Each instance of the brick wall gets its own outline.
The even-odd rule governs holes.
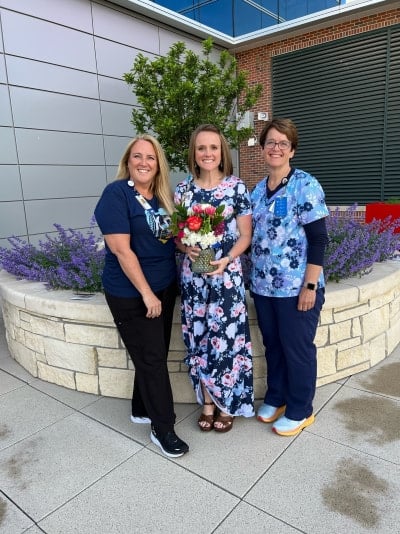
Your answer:
[[[400,9],[394,9],[378,14],[359,18],[322,29],[305,33],[294,37],[288,38],[243,52],[237,53],[237,57],[239,68],[248,72],[249,83],[263,83],[263,93],[256,106],[255,111],[267,111],[271,114],[272,106],[271,57],[318,45],[400,23]],[[245,180],[250,189],[265,175],[265,167],[259,146],[253,147],[248,147],[246,142],[240,146],[240,177]],[[255,126],[257,137],[261,131],[265,123],[255,120]]]

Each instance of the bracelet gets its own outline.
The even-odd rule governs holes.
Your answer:
[[[234,257],[230,254],[227,255],[227,256],[230,263],[234,261]]]

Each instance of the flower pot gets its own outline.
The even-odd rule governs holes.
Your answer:
[[[214,261],[215,257],[215,253],[214,249],[210,248],[201,249],[197,258],[192,262],[191,267],[192,271],[196,273],[202,274],[204,273],[211,272],[217,269],[217,266],[210,265],[210,261]]]

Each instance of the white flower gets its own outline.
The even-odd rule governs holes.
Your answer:
[[[203,249],[208,248],[214,245],[222,240],[222,235],[217,236],[212,232],[205,234],[201,234],[197,232],[191,232],[188,228],[184,228],[184,235],[181,239],[182,243],[188,246],[198,246]]]

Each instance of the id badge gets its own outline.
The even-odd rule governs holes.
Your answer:
[[[274,204],[274,215],[281,218],[286,216],[287,214],[287,197],[281,196],[277,198],[276,197]]]

